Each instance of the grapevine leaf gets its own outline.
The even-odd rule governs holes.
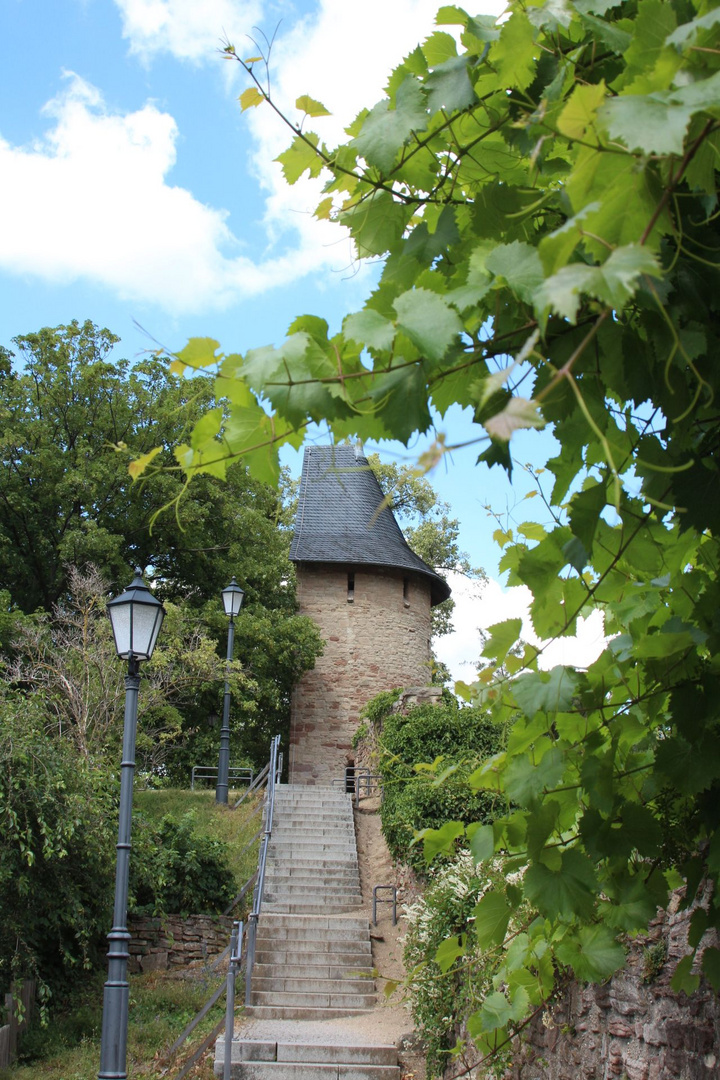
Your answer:
[[[427,863],[431,862],[438,854],[447,853],[453,850],[455,840],[466,833],[464,823],[457,821],[447,821],[438,829],[425,829],[420,832],[418,839],[422,838],[423,842],[424,856]]]
[[[211,370],[218,361],[217,351],[220,347],[218,342],[210,338],[191,338],[186,346],[177,354],[177,358],[183,365],[196,369],[206,368]]]
[[[385,172],[390,170],[400,149],[415,131],[423,131],[427,125],[427,114],[424,93],[420,83],[414,76],[408,76],[397,90],[395,107],[386,99],[378,103],[365,119],[360,132],[351,144],[371,165],[375,165]]]
[[[475,920],[475,930],[478,944],[483,950],[503,942],[511,915],[511,911],[503,895],[498,892],[492,891],[487,893],[474,908],[473,913]]]
[[[573,917],[588,918],[593,910],[597,889],[597,880],[593,865],[589,858],[577,849],[569,849],[562,853],[561,870],[553,871],[541,863],[534,863],[528,867],[524,879],[525,891],[528,899],[542,914],[551,919]]]
[[[490,1032],[504,1027],[512,1017],[512,1006],[505,996],[497,990],[485,997],[480,1013],[480,1030],[484,1032]]]
[[[242,112],[252,107],[256,107],[266,100],[265,95],[257,88],[253,86],[247,89],[240,95],[239,99]]]
[[[534,293],[544,280],[543,268],[536,248],[524,242],[514,241],[510,244],[497,246],[486,260],[486,269],[501,281],[505,281],[514,292],[522,299],[531,302]]]
[[[683,992],[690,997],[698,988],[700,980],[700,975],[691,973],[694,960],[693,954],[688,954],[679,961],[670,983],[672,990],[677,994]]]
[[[460,934],[446,939],[438,946],[434,958],[435,962],[443,973],[447,972],[453,965],[459,956],[465,954],[464,935]]]
[[[137,479],[141,476],[148,466],[161,451],[163,447],[155,447],[146,454],[142,455],[130,462],[128,470],[133,480]]]
[[[377,351],[386,351],[391,349],[395,334],[395,328],[393,324],[378,312],[370,308],[366,308],[359,312],[348,316],[343,323],[343,330],[346,336],[360,344]]]
[[[522,619],[511,619],[493,625],[487,628],[489,637],[482,651],[482,655],[499,663],[503,661],[512,647],[518,640],[522,626]]]
[[[513,396],[501,411],[484,421],[484,427],[491,439],[500,442],[508,442],[515,431],[526,429],[542,429],[546,424],[540,413],[539,408],[536,402],[517,396]]]
[[[549,672],[541,671],[528,673],[516,679],[513,684],[513,693],[518,704],[529,719],[539,712],[549,713],[567,711],[571,706],[577,687],[577,676],[569,667],[556,666]]]
[[[481,863],[492,857],[494,853],[494,833],[491,825],[467,826],[470,850],[476,863]]]
[[[308,95],[302,95],[296,99],[296,107],[307,115],[314,117],[326,116],[331,115],[325,106]]]
[[[473,104],[476,99],[475,91],[468,75],[466,57],[451,56],[442,63],[437,65],[425,81],[425,85],[428,90],[428,104],[431,114],[443,109],[448,112],[463,110]]]
[[[702,961],[702,971],[712,986],[716,993],[720,993],[720,949],[713,947],[709,947],[704,950]]]
[[[598,981],[607,978],[624,965],[626,958],[624,949],[615,939],[611,929],[601,924],[579,928],[573,935],[568,935],[558,944],[557,954],[561,962],[572,968],[576,977],[581,980]]]
[[[438,361],[443,357],[454,338],[462,329],[462,323],[457,312],[447,304],[443,298],[426,289],[420,288],[403,293],[394,303],[398,319],[398,328],[404,331],[427,359]]]
[[[558,129],[570,139],[576,140],[584,137],[589,128],[594,125],[597,111],[605,99],[607,91],[603,80],[596,84],[577,85],[557,120]]]
[[[371,195],[340,213],[340,222],[349,227],[357,246],[359,255],[363,257],[383,254],[399,240],[404,231],[411,212],[405,205],[395,201],[387,192],[379,192]]]
[[[309,133],[305,136],[297,135],[290,147],[275,159],[282,165],[284,177],[289,184],[294,184],[307,171],[310,176],[318,176],[323,166],[323,161],[317,151],[318,136],[313,133]]]

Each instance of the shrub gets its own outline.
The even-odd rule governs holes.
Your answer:
[[[213,913],[224,910],[234,895],[234,881],[230,865],[227,845],[198,831],[195,813],[189,812],[179,817],[165,815],[158,826],[154,826],[139,813],[134,816],[133,858],[131,862],[130,886],[133,899],[131,910],[137,914]]]
[[[116,832],[116,783],[110,775],[78,755],[69,740],[46,734],[43,717],[32,698],[8,695],[0,697],[0,948],[0,989],[8,988],[13,978],[38,977],[42,997],[100,959],[111,920]]]
[[[389,711],[398,694],[380,694],[366,707],[365,713],[381,731],[378,739],[380,754],[379,768],[383,778],[384,796],[381,812],[383,832],[393,857],[410,863],[421,874],[425,869],[422,848],[412,845],[415,833],[425,828],[438,828],[449,819],[466,822],[489,821],[493,815],[497,797],[489,792],[472,792],[465,780],[481,761],[499,750],[503,739],[503,731],[491,722],[483,711],[477,708],[460,707],[449,694],[441,704],[416,706],[403,715]],[[440,781],[439,774],[449,768],[454,770]],[[430,768],[417,768],[425,763]]]

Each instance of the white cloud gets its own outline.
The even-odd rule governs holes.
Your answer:
[[[192,154],[192,132],[180,134],[173,116],[151,103],[134,112],[111,111],[100,90],[70,72],[67,85],[44,109],[52,127],[30,146],[14,146],[0,137],[0,167],[4,188],[0,211],[0,269],[65,285],[82,279],[109,289],[122,299],[157,304],[170,312],[199,313],[221,308],[313,275],[320,284],[332,273],[348,272],[354,258],[346,230],[313,217],[321,182],[305,180],[288,188],[274,159],[293,136],[266,104],[245,115],[254,146],[247,157],[264,192],[266,247],[251,258],[243,252],[240,239],[230,230],[227,210],[202,204],[188,189],[171,184],[177,153]],[[305,92],[325,102],[335,116],[314,123],[329,144],[344,137],[342,130],[362,106],[375,103],[393,65],[432,30],[437,0],[366,0],[361,16],[341,0],[322,0],[315,14],[306,17],[275,44],[272,60],[273,95],[294,121],[294,100]],[[132,50],[146,57],[163,50],[191,62],[213,52],[223,32],[240,47],[253,18],[262,23],[257,0],[116,0]]]
[[[530,617],[529,608],[532,598],[531,590],[524,586],[505,589],[493,578],[483,583],[469,580],[459,573],[452,573],[449,577],[456,605],[453,615],[454,632],[438,640],[435,651],[439,659],[447,665],[454,679],[469,682],[474,680],[482,646],[480,632],[506,619],[522,618],[521,637],[527,642],[536,646],[545,645],[538,663],[541,668],[547,670],[557,665],[584,667],[593,662],[603,650],[606,643],[602,613],[598,610],[591,612],[587,619],[578,618],[576,635],[557,639],[549,643],[541,641],[535,632]]]
[[[224,212],[202,204],[188,191],[169,183],[167,177],[176,160],[177,125],[170,115],[149,104],[135,112],[124,114],[109,112],[98,90],[71,72],[67,88],[45,107],[54,124],[44,139],[28,147],[14,147],[0,138],[0,171],[5,195],[0,203],[0,266],[6,270],[64,284],[83,278],[108,287],[125,299],[154,302],[171,311],[193,312],[223,307],[243,296],[252,296],[296,279],[311,266],[306,254],[295,250],[258,264],[236,252],[238,243],[227,226]]]
[[[305,92],[325,105],[333,115],[305,122],[331,147],[345,138],[344,129],[363,107],[370,107],[383,96],[383,89],[393,68],[420,42],[436,29],[435,20],[439,0],[365,0],[361,15],[342,0],[321,0],[316,13],[306,18],[277,40],[273,50],[271,68],[273,102],[293,121],[302,119],[293,103]],[[345,269],[354,256],[345,230],[326,226],[322,235],[312,214],[320,198],[321,180],[303,180],[289,188],[274,158],[291,143],[292,133],[265,104],[246,114],[258,148],[255,157],[257,178],[267,192],[265,225],[274,237],[290,229],[296,234],[297,249],[309,256],[323,244],[325,263],[334,270]],[[503,0],[485,0],[484,10],[498,15],[506,6]]]
[[[157,53],[170,53],[179,59],[197,62],[216,61],[218,48],[225,36],[232,40],[248,33],[253,24],[261,17],[261,0],[154,0],[114,0],[122,16],[123,36],[130,41],[130,51],[146,59]]]

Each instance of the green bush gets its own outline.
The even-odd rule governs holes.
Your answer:
[[[385,797],[381,808],[382,830],[393,858],[408,863],[422,876],[426,868],[422,844],[412,844],[417,831],[427,828],[439,828],[448,820],[470,822],[491,820],[497,797],[488,792],[472,793],[466,783],[468,768],[459,767],[455,774],[436,786],[433,775],[420,773],[409,779],[400,779],[385,786]]]
[[[131,909],[135,914],[215,913],[225,909],[234,895],[234,882],[227,845],[197,830],[197,818],[192,811],[178,817],[167,815],[155,826],[140,814],[133,816],[133,857],[131,861],[130,888],[132,896]]]
[[[101,958],[111,921],[117,815],[116,808],[117,785],[112,776],[77,754],[70,741],[47,734],[42,714],[32,698],[0,694],[0,936],[0,989],[8,988],[13,978],[38,977],[42,1001],[51,989],[76,978],[78,969],[88,968]]]
[[[448,820],[468,822],[487,821],[492,818],[497,797],[490,792],[472,792],[465,781],[480,762],[500,749],[504,733],[478,708],[460,707],[450,694],[438,705],[423,705],[410,709],[406,715],[390,712],[398,693],[379,694],[366,707],[364,714],[379,729],[380,771],[383,779],[384,795],[381,811],[383,832],[393,857],[411,864],[421,874],[425,868],[422,847],[413,843],[415,833],[425,828],[438,828]],[[449,767],[454,770],[441,781],[438,777]],[[423,763],[431,768],[418,769]]]

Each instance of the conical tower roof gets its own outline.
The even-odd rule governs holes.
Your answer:
[[[290,550],[290,560],[300,563],[328,563],[382,567],[414,572],[430,579],[431,601],[433,606],[448,598],[451,591],[447,583],[408,546],[391,510],[383,504],[383,492],[365,456],[359,448],[344,446],[310,447],[305,449],[295,530]]]

